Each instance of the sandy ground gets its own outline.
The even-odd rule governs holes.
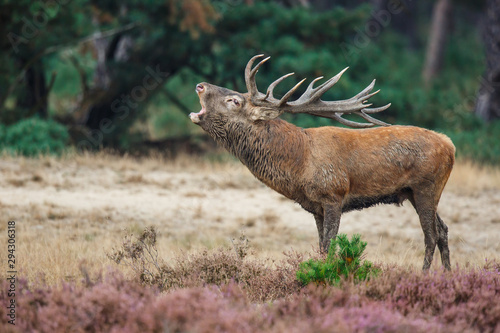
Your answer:
[[[59,159],[50,158],[32,159],[3,157],[0,161],[0,221],[1,247],[5,248],[7,220],[16,220],[17,264],[20,272],[32,278],[43,272],[49,280],[77,278],[80,265],[98,269],[111,265],[105,254],[120,245],[125,230],[137,234],[145,227],[153,225],[159,230],[161,255],[167,258],[179,251],[230,244],[230,240],[244,231],[258,255],[280,256],[283,250],[309,251],[317,245],[317,234],[314,219],[297,205],[261,184],[238,162],[213,163],[184,157],[173,162],[155,158],[139,160],[101,155],[96,156],[77,156]],[[442,197],[439,208],[440,214],[449,227],[449,236],[452,264],[466,265],[482,265],[485,259],[500,259],[500,170],[479,168],[459,162]],[[367,242],[366,259],[416,267],[421,267],[424,251],[423,236],[417,216],[408,201],[403,207],[384,205],[343,215],[339,232],[349,234],[360,233]],[[2,265],[6,265],[6,250],[1,250],[0,255]],[[433,266],[440,267],[437,249]]]

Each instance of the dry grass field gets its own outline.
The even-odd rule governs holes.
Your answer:
[[[1,240],[0,262],[6,265],[7,220],[16,220],[16,263],[20,275],[32,280],[45,279],[49,284],[80,279],[82,266],[93,273],[114,265],[106,256],[115,247],[119,247],[126,233],[138,234],[147,226],[154,225],[160,233],[159,244],[161,256],[167,259],[180,252],[231,244],[231,240],[244,231],[257,255],[280,258],[283,250],[310,251],[318,245],[314,219],[297,205],[262,185],[238,162],[224,157],[225,162],[210,162],[198,158],[181,157],[171,161],[159,157],[138,159],[100,154],[57,158],[47,157],[32,159],[5,156],[0,159],[0,227]],[[500,259],[500,169],[482,168],[469,163],[458,162],[442,198],[439,209],[440,214],[449,227],[452,265],[467,266],[481,266],[486,259]],[[349,234],[360,233],[367,242],[366,258],[373,261],[396,264],[420,269],[423,259],[423,235],[415,212],[408,202],[403,207],[379,206],[362,211],[351,212],[342,217],[340,232]],[[433,267],[440,267],[439,256],[436,252]]]

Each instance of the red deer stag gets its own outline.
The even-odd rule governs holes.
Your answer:
[[[264,94],[258,91],[255,80],[256,73],[269,56],[252,68],[254,60],[263,56],[258,54],[248,62],[245,72],[245,79],[248,93],[241,93],[206,83],[201,83],[196,86],[202,108],[200,112],[190,114],[190,119],[237,157],[263,183],[286,197],[295,201],[315,217],[321,250],[327,251],[331,239],[337,236],[341,214],[356,209],[363,209],[380,203],[400,205],[407,198],[414,207],[419,217],[425,240],[424,271],[430,267],[436,245],[440,249],[442,265],[450,270],[448,239],[448,228],[437,213],[438,202],[452,169],[454,162],[455,148],[450,139],[444,135],[426,129],[409,126],[390,126],[368,115],[387,109],[391,104],[377,108],[369,108],[365,102],[378,91],[372,92],[375,80],[368,87],[350,99],[337,101],[324,101],[319,98],[338,81],[346,69],[314,89],[314,83],[323,77],[317,78],[310,83],[306,90],[297,100],[289,101],[303,80],[279,99],[272,96],[275,86],[293,73],[285,75],[273,82]],[[324,127],[303,129],[278,118],[283,112],[302,113],[334,119],[350,127],[363,128],[358,130],[328,126]],[[359,115],[370,123],[359,123],[342,118],[343,114],[349,113]],[[367,128],[380,124],[384,127]]]

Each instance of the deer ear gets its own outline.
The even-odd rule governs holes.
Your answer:
[[[252,121],[263,120],[271,120],[276,118],[280,116],[283,112],[279,110],[275,109],[258,107],[257,108],[253,108],[250,113],[250,118]]]

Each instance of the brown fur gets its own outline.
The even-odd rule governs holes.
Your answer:
[[[201,103],[206,109],[205,114],[192,114],[191,119],[242,161],[257,178],[271,188],[300,204],[303,208],[315,216],[321,249],[327,250],[331,239],[337,235],[341,213],[355,209],[362,209],[380,203],[392,203],[399,204],[408,199],[414,206],[419,216],[424,233],[426,249],[424,270],[430,267],[436,243],[440,249],[443,266],[450,269],[447,228],[436,212],[439,199],[450,174],[454,163],[455,148],[449,138],[441,134],[421,128],[408,126],[391,126],[357,130],[334,127],[327,127],[302,129],[278,118],[254,120],[256,113],[265,114],[262,109],[251,104],[248,94],[242,94],[202,82],[202,91],[198,91]]]

